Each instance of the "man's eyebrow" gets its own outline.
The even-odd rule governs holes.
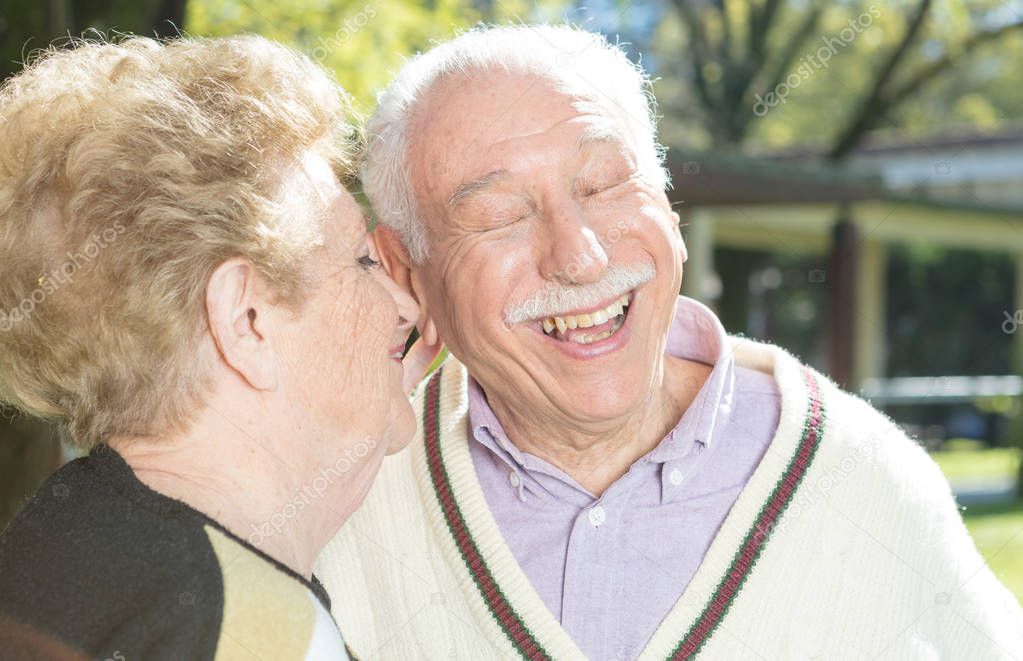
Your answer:
[[[452,209],[477,193],[484,190],[494,183],[494,181],[508,175],[508,171],[503,169],[490,172],[472,181],[464,182],[458,186],[447,201],[448,208]],[[577,143],[577,150],[581,151],[596,145],[626,145],[625,141],[620,132],[608,126],[598,125],[586,129]]]
[[[468,182],[464,182],[458,186],[449,198],[447,204],[449,208],[453,208],[475,194],[489,187],[494,181],[507,175],[509,171],[501,169],[493,171],[483,176]]]
[[[590,147],[598,145],[626,145],[626,141],[619,131],[605,125],[596,125],[586,129],[581,136],[577,144],[577,151],[583,151]]]

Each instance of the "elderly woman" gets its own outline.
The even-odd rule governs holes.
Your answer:
[[[309,59],[258,37],[160,42],[139,38],[47,52],[3,87],[0,109],[0,399],[29,414],[59,421],[72,442],[91,452],[56,472],[0,536],[0,649],[19,657],[158,659],[249,658],[286,659],[347,657],[326,593],[312,573],[315,557],[366,495],[384,455],[407,444],[415,425],[403,382],[402,349],[419,310],[379,269],[359,205],[340,183],[353,170],[354,140],[345,93]]]

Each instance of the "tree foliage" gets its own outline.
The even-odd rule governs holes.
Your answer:
[[[997,0],[905,0],[889,3],[804,0],[668,0],[672,9],[653,36],[652,49],[658,53],[661,99],[667,111],[669,136],[686,143],[736,150],[745,145],[776,147],[797,142],[816,142],[826,149],[832,159],[842,159],[872,129],[899,127],[933,131],[950,124],[991,126],[1008,117],[1022,118],[1018,57],[1022,47],[1023,12]],[[770,95],[773,102],[756,104]]]
[[[193,35],[218,36],[242,33],[257,33],[293,46],[334,72],[342,86],[353,95],[359,108],[366,112],[372,108],[376,95],[407,57],[430,46],[432,42],[451,38],[458,30],[467,28],[478,22],[506,19],[527,8],[523,2],[503,2],[490,7],[485,3],[477,5],[459,0],[436,0],[432,2],[393,2],[379,3],[367,0],[294,0],[286,3],[270,0],[190,0],[185,27]]]

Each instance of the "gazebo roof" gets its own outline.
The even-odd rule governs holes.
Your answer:
[[[672,177],[674,189],[670,196],[675,200],[693,206],[744,205],[779,205],[795,203],[837,203],[880,199],[884,194],[880,177],[814,162],[779,161],[744,156],[697,153],[680,154],[670,150],[666,165]]]
[[[972,197],[936,197],[925,192],[911,193],[886,189],[880,175],[860,167],[837,166],[813,157],[776,159],[772,158],[690,152],[683,155],[676,151],[670,151],[666,163],[675,188],[668,194],[674,201],[688,207],[758,206],[772,207],[799,204],[851,204],[867,202],[889,202],[952,211],[995,215],[1023,221],[1023,206],[985,204]]]

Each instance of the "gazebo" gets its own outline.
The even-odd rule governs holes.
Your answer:
[[[827,284],[828,310],[826,367],[834,379],[853,390],[884,376],[885,278],[889,245],[901,242],[922,242],[961,249],[1008,253],[1015,259],[1015,307],[1008,316],[1023,316],[1023,277],[1023,130],[989,136],[959,136],[864,147],[841,167],[828,165],[810,153],[788,153],[757,158],[669,152],[668,166],[675,184],[670,197],[681,216],[690,257],[682,291],[710,304],[718,288],[714,262],[715,247],[802,253],[826,258],[827,269],[808,275]],[[1013,335],[1016,355],[1023,357],[1023,328]]]

